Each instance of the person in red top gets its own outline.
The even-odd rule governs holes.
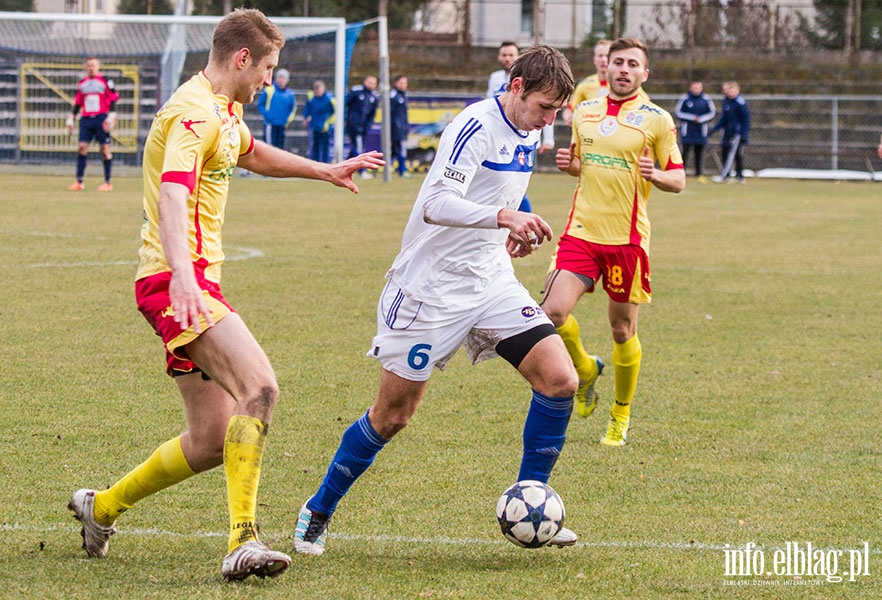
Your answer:
[[[98,187],[98,191],[111,191],[112,154],[110,148],[110,131],[115,127],[116,117],[114,108],[119,96],[114,87],[113,81],[105,79],[101,72],[99,59],[91,57],[85,60],[86,76],[78,84],[71,115],[67,118],[66,127],[70,134],[73,130],[75,119],[81,111],[76,179],[67,189],[71,191],[80,191],[84,189],[83,181],[86,167],[89,145],[93,140],[99,143],[104,169],[104,183]]]

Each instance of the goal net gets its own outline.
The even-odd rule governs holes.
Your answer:
[[[118,163],[140,165],[140,153],[155,112],[179,84],[201,70],[207,62],[214,27],[221,17],[0,13],[0,164],[70,164],[77,147],[77,129],[71,136],[65,128],[86,57],[99,57],[104,78],[112,79],[120,98],[116,105],[117,120],[111,148]],[[343,18],[272,18],[287,40],[278,65],[291,73],[289,86],[296,93],[298,113],[305,103],[307,93],[314,79],[323,79],[336,98],[343,98],[346,81],[346,24]],[[289,127],[287,148],[305,155],[307,140],[305,128]],[[255,102],[245,107],[245,118],[256,137],[261,137],[263,124]],[[334,131],[334,156],[339,160],[343,143],[341,126]],[[343,102],[337,102],[337,122],[342,123]],[[93,144],[89,151],[97,152],[98,148]]]

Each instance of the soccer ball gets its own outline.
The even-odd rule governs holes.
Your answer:
[[[562,499],[556,491],[548,485],[538,481],[527,480],[518,482],[505,491],[497,502],[496,514],[503,536],[516,545],[527,548],[537,548],[546,544],[556,536],[563,526],[565,515]]]

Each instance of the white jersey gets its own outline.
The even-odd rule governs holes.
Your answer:
[[[505,87],[509,81],[509,73],[502,69],[490,73],[491,74],[488,79],[488,87],[485,96],[487,99],[499,95],[505,91]]]
[[[519,131],[505,116],[497,97],[471,104],[447,126],[441,137],[435,159],[418,194],[402,239],[402,247],[386,277],[414,300],[437,306],[475,307],[486,299],[485,294],[501,276],[514,277],[514,271],[505,244],[509,230],[496,228],[496,214],[503,208],[516,210],[525,194],[532,173],[539,131]],[[457,226],[430,224],[425,219],[428,213],[434,222],[459,222]]]

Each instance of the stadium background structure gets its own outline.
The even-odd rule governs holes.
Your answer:
[[[175,17],[50,15],[50,24],[36,33],[28,29],[48,16],[29,13],[0,13],[0,160],[0,164],[44,168],[69,164],[75,150],[75,140],[64,134],[62,122],[71,102],[58,90],[75,85],[85,54],[99,54],[105,71],[113,73],[122,92],[114,150],[119,164],[136,169],[140,163],[140,148],[155,109],[166,94],[203,65],[216,17],[190,17],[185,22]],[[751,105],[755,124],[746,158],[747,167],[759,176],[878,180],[882,165],[875,153],[880,131],[877,116],[882,110],[882,98],[872,83],[882,77],[882,53],[864,52],[854,57],[831,51],[776,53],[760,49],[742,50],[680,48],[653,50],[648,90],[654,100],[670,111],[689,79],[700,78],[713,98],[719,102],[719,83],[725,79],[738,79]],[[411,81],[410,102],[413,129],[449,119],[457,110],[480,97],[488,71],[495,67],[495,49],[464,46],[443,35],[427,36],[413,32],[387,31],[381,19],[347,25],[340,19],[279,18],[289,42],[283,51],[281,64],[293,72],[291,84],[301,108],[313,78],[332,79],[335,97],[367,74],[407,73]],[[591,60],[584,49],[566,49],[577,77],[591,71]],[[305,155],[308,142],[306,131],[292,125],[288,132],[289,149]],[[380,117],[372,135],[374,148],[388,148]],[[247,123],[258,131],[261,121],[255,106],[245,106]],[[558,121],[556,140],[568,140],[570,130]],[[540,155],[538,169],[554,170],[553,159]],[[413,144],[431,145],[433,140],[414,131]],[[335,130],[335,150],[345,151],[342,135]],[[120,58],[121,46],[134,56]],[[67,83],[58,83],[62,66]],[[115,36],[108,33],[109,26],[120,29]],[[32,99],[38,104],[33,110],[26,108]],[[163,71],[162,60],[174,65]],[[338,102],[338,121],[344,107]],[[87,37],[94,50],[83,45]],[[117,55],[103,56],[113,48]],[[714,151],[719,139],[711,138]]]

